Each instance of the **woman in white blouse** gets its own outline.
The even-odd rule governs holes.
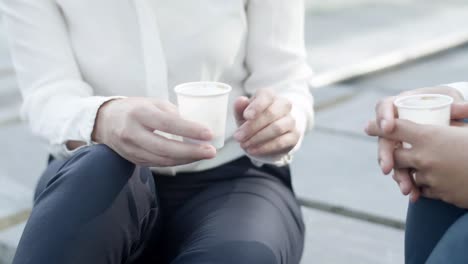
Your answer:
[[[53,158],[38,184],[34,207],[18,248],[14,263],[136,263],[157,261],[165,263],[298,263],[302,254],[304,227],[299,207],[293,194],[288,166],[306,131],[313,123],[312,99],[306,84],[312,73],[306,63],[303,33],[303,0],[166,1],[156,0],[3,0],[1,5],[9,38],[12,55],[24,101],[22,112],[34,131],[48,141]],[[168,139],[152,132],[156,130],[195,139],[210,140],[212,132],[201,125],[184,120],[177,113],[173,87],[180,83],[199,80],[213,80],[229,83],[232,87],[226,146],[217,151],[209,144],[193,145]]]

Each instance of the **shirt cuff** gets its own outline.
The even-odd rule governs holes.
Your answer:
[[[446,84],[442,86],[445,86],[453,88],[459,91],[462,95],[465,101],[468,101],[468,82],[458,82],[456,83]]]
[[[62,139],[59,144],[52,144],[50,147],[50,152],[55,158],[60,159],[68,158],[81,149],[88,146],[96,144],[97,143],[92,141],[92,135],[98,111],[103,104],[112,100],[127,98],[123,96],[111,96],[107,97],[97,96],[92,96],[94,97],[86,98],[84,105],[85,110],[80,121],[76,126],[79,126],[80,138],[78,139],[72,139],[66,138]],[[79,141],[85,143],[84,145],[72,150],[68,149],[66,145],[69,140]]]

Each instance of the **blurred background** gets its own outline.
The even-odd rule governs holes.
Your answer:
[[[375,102],[380,98],[398,93],[404,90],[459,81],[468,81],[468,0],[336,0],[320,1],[306,0],[306,41],[310,64],[317,73],[310,86],[316,99],[315,106],[317,113],[315,131],[308,135],[292,166],[296,191],[302,204],[307,227],[306,246],[303,263],[358,263],[362,264],[391,263],[403,263],[404,223],[407,199],[401,195],[390,177],[382,176],[377,166],[376,143],[374,139],[366,137],[363,132],[364,126],[373,115]],[[47,153],[45,144],[30,134],[25,124],[21,123],[18,117],[18,111],[21,100],[16,85],[2,24],[0,18],[0,264],[10,263],[13,254],[31,207],[32,193],[36,180],[46,164]]]

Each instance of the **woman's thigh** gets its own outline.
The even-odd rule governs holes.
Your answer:
[[[151,173],[148,169],[135,166],[104,145],[99,145],[81,149],[69,159],[61,161],[53,161],[41,178],[36,191],[34,207],[20,242],[14,263],[121,263],[134,257],[145,240],[142,234],[148,233],[156,221],[157,213],[157,204],[154,183]]]
[[[467,252],[468,246],[468,216],[466,213],[462,216],[452,225],[450,227],[436,246],[429,258],[427,262],[429,264],[443,264],[447,263],[454,264],[463,264],[468,263],[468,256]]]
[[[221,263],[292,264],[299,263],[302,253],[304,237],[304,226],[299,206],[291,190],[278,180],[266,178],[240,178],[235,180],[214,184],[195,196],[177,212],[167,225],[167,238],[169,242],[169,251],[174,264],[191,263]]]
[[[410,204],[409,207],[407,217],[405,241],[405,259],[407,264],[419,264],[426,263],[426,261],[436,246],[447,231],[466,211],[441,201],[423,198],[422,198],[415,203]]]

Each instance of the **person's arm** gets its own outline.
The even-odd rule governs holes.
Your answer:
[[[468,112],[468,104],[464,103],[463,95],[459,89],[446,85],[432,87],[422,88],[406,91],[398,95],[385,98],[378,102],[375,109],[376,115],[375,122],[381,131],[388,133],[392,133],[395,128],[395,122],[397,118],[397,112],[394,106],[394,102],[397,97],[415,94],[422,94],[426,93],[443,94],[450,96],[455,99],[451,111],[451,118],[454,120],[462,119],[466,117]],[[411,194],[411,200],[416,201],[419,196],[419,190],[413,183],[409,174],[408,170],[395,168],[394,157],[395,145],[398,143],[386,137],[379,137],[378,142],[378,161],[383,173],[388,174],[393,171],[393,178],[398,184],[402,193],[405,195]]]
[[[92,143],[91,136],[97,111],[101,105],[116,97],[107,97],[93,96],[93,89],[82,79],[71,48],[64,19],[55,1],[49,0],[2,0],[1,6],[14,66],[24,102],[21,111],[22,117],[28,120],[33,131],[48,140],[51,145],[51,151],[54,156],[67,156],[71,154],[66,145],[67,141],[81,142],[77,145],[88,145]]]
[[[396,149],[394,154],[395,168],[403,170],[412,171],[412,179],[415,185],[420,189],[423,196],[433,199],[439,199],[463,208],[468,208],[468,163],[466,162],[468,158],[468,148],[467,125],[463,123],[454,123],[450,126],[421,125],[405,120],[396,120],[394,130],[386,132],[380,129],[375,121],[370,122],[366,130],[369,135],[388,139],[393,141],[410,143],[412,147],[409,149],[400,148]],[[465,111],[465,117],[468,117],[468,111]]]
[[[260,0],[249,0],[247,6],[248,32],[246,66],[251,74],[245,83],[245,89],[248,94],[253,95],[257,94],[260,89],[267,88],[274,92],[276,96],[287,99],[292,105],[291,114],[295,121],[295,126],[300,136],[299,140],[292,151],[272,156],[261,156],[255,155],[254,159],[263,163],[272,163],[278,165],[283,165],[290,162],[291,154],[300,147],[303,136],[306,131],[312,128],[314,116],[312,95],[309,90],[308,82],[312,76],[312,72],[306,61],[306,51],[304,41],[304,0],[293,0],[289,1],[277,0],[264,1]]]

